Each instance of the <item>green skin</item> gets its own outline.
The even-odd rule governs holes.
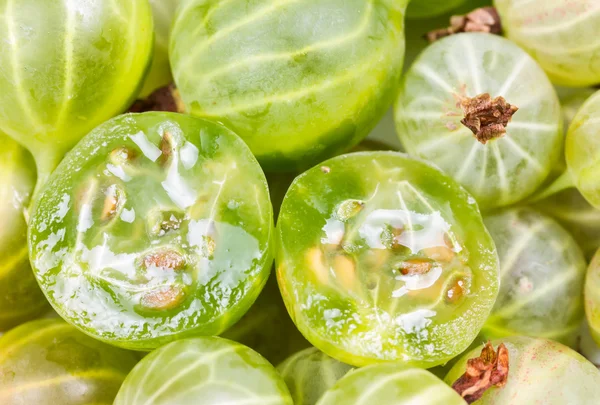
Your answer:
[[[239,321],[220,336],[248,346],[259,353],[273,364],[278,364],[291,355],[310,346],[291,320],[283,302],[277,283],[276,276],[272,275],[255,303]]]
[[[0,42],[3,46],[0,58],[3,73],[0,77],[0,130],[18,141],[33,154],[37,167],[39,190],[67,151],[96,126],[127,108],[136,94],[150,61],[153,44],[153,24],[150,6],[146,0],[77,0],[66,2],[39,0],[0,0],[0,14],[6,18],[6,24],[0,24]]]
[[[272,262],[273,215],[264,174],[248,148],[239,137],[220,125],[187,115],[154,112],[119,116],[97,127],[69,153],[51,177],[34,206],[30,222],[29,250],[36,277],[50,302],[61,316],[85,332],[99,339],[125,348],[150,350],[175,339],[198,335],[218,335],[235,323],[252,305],[267,280]]]
[[[340,380],[318,401],[316,405],[365,405],[369,404],[386,405],[416,404],[439,405],[466,405],[466,401],[461,398],[455,391],[434,375],[425,370],[407,367],[397,363],[374,365],[350,372]]]
[[[455,9],[465,3],[468,0],[411,0],[406,13],[407,19],[424,19],[439,16]]]
[[[588,268],[585,283],[584,295],[585,299],[585,310],[587,319],[591,334],[596,343],[600,345],[600,253],[597,252],[593,258]]]
[[[432,367],[446,362],[466,349],[476,336],[490,312],[498,292],[498,257],[492,240],[484,226],[476,203],[459,185],[428,163],[397,152],[359,152],[331,159],[297,177],[285,197],[278,221],[277,277],[288,311],[301,332],[314,346],[340,361],[357,366],[386,361],[398,361],[421,367]],[[422,261],[429,266],[420,275],[410,271],[410,263]]]
[[[292,405],[293,403],[286,385],[273,366],[257,353],[248,347],[232,341],[216,337],[201,337],[174,342],[158,349],[147,356],[134,368],[125,381],[113,405],[142,405],[146,404],[161,405],[217,405],[228,404],[267,405]]]
[[[571,235],[554,220],[528,208],[513,208],[484,218],[486,226],[495,242],[500,259],[501,288],[493,310],[481,332],[488,340],[515,335],[521,335],[551,339],[572,347],[576,346],[581,324],[584,318],[583,299],[583,288],[587,264],[581,250]]]
[[[596,367],[577,352],[559,343],[549,340],[517,336],[491,341],[495,349],[503,342],[509,353],[509,371],[506,385],[502,388],[492,387],[487,390],[480,399],[472,404],[481,405],[533,404],[556,405],[574,404],[581,405],[590,405],[597,404],[600,396],[600,372]],[[467,361],[473,358],[479,357],[483,346],[480,346],[463,356],[447,375],[445,381],[449,386],[465,373]]]
[[[44,319],[30,322],[22,325],[5,334],[0,340],[0,400],[3,405],[35,404],[40,405],[68,405],[111,404],[125,378],[139,360],[136,353],[113,347],[91,338],[60,319]]]
[[[564,139],[559,100],[553,87],[540,67],[523,50],[504,38],[483,33],[463,33],[444,38],[429,46],[418,58],[403,78],[395,106],[395,116],[398,135],[407,152],[433,162],[462,185],[474,196],[483,211],[520,202],[540,187],[558,161]],[[461,122],[466,116],[460,102],[488,93],[493,98],[504,97],[507,102],[519,108],[506,127],[506,134],[485,143],[478,141],[471,130]]]
[[[294,405],[315,405],[318,401],[336,382],[347,374],[353,368],[328,356],[314,347],[303,350],[293,355],[277,366],[277,369],[285,381],[290,391]]]
[[[305,169],[322,160],[348,150],[369,134],[391,104],[401,72],[404,53],[404,14],[407,0],[285,0],[275,3],[270,0],[191,0],[178,10],[171,37],[170,58],[175,81],[187,110],[193,115],[213,118],[224,123],[242,137],[267,171],[296,171]]]
[[[597,91],[594,95],[589,98],[578,111],[569,128],[567,135],[565,151],[567,165],[570,175],[570,184],[574,184],[591,205],[598,209],[600,208],[600,182],[597,181],[600,174],[600,143],[598,135],[600,128],[600,120],[598,117],[600,113],[600,91]]]
[[[494,4],[500,15],[505,36],[525,50],[536,60],[555,84],[570,87],[592,86],[600,83],[600,8],[597,0],[533,0],[494,0]]]
[[[0,133],[0,143],[2,147],[0,151],[0,257],[3,261],[0,265],[0,331],[7,330],[21,323],[34,318],[49,308],[47,303],[32,273],[27,252],[27,227],[24,212],[35,183],[35,167],[31,155],[12,139]]]
[[[152,63],[146,77],[141,91],[139,97],[143,98],[148,96],[157,89],[167,85],[173,81],[172,77],[168,54],[168,48],[170,32],[176,9],[181,0],[150,0],[154,22],[154,49]]]

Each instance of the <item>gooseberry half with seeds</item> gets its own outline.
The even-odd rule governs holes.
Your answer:
[[[519,336],[514,336],[492,341],[491,346],[495,348],[504,347],[508,357],[508,374],[504,385],[500,387],[490,386],[474,404],[481,405],[530,404],[561,405],[568,404],[589,405],[596,404],[600,394],[600,371],[577,352],[557,342],[544,339]],[[476,369],[467,370],[468,361],[478,358],[482,352],[483,346],[464,355],[446,376],[445,383],[455,384],[466,371],[476,376]],[[480,368],[483,386],[488,385],[490,375]],[[486,358],[482,356],[480,366],[485,366]]]
[[[506,37],[520,46],[534,57],[555,84],[573,87],[600,84],[600,2],[592,0],[494,0],[494,4],[499,12]]]
[[[332,357],[351,365],[362,366],[377,362],[396,361],[421,367],[432,367],[446,362],[467,348],[484,324],[498,293],[498,259],[494,244],[485,227],[474,199],[461,187],[438,169],[423,161],[398,152],[359,152],[333,158],[297,177],[286,194],[278,220],[277,276],[284,300],[292,318],[303,335],[315,346]]]
[[[91,336],[125,348],[150,350],[170,341],[188,336],[220,334],[242,317],[258,296],[268,277],[272,263],[273,216],[265,177],[257,162],[241,139],[221,125],[186,115],[156,112],[120,116],[106,122],[90,133],[66,156],[41,192],[30,219],[29,252],[37,279],[50,302],[61,316]]]
[[[583,288],[587,264],[581,250],[571,235],[554,220],[528,208],[513,208],[484,217],[484,222],[494,241],[500,258],[500,291],[494,307],[482,330],[482,334],[489,339],[493,339],[515,335],[521,335],[551,339],[572,347],[576,346],[581,323],[584,319],[583,298]]]
[[[74,0],[63,2],[40,0],[0,0],[0,13],[5,21],[0,27],[0,64],[3,73],[0,77],[0,129],[30,150],[37,164],[38,190],[67,151],[96,126],[127,108],[138,91],[151,58],[153,25],[150,6],[146,0]]]
[[[0,402],[4,405],[21,405],[25,404],[48,405],[69,405],[112,404],[125,378],[138,361],[137,354],[102,343],[82,333],[61,319],[45,319],[26,323],[8,332],[0,338]]]
[[[281,364],[277,366],[277,370],[283,378],[291,393],[294,405],[315,405],[325,392],[332,387],[335,383],[352,369],[352,366],[343,363],[332,358],[314,347],[311,347],[292,355]]]
[[[233,404],[256,405],[292,405],[293,403],[286,385],[273,366],[258,354],[249,348],[238,343],[217,337],[200,337],[173,342],[149,354],[134,368],[125,381],[113,405],[143,405],[147,404],[160,405],[214,405]]]
[[[29,261],[27,247],[27,228],[25,216],[25,211],[35,184],[35,165],[31,156],[27,151],[8,136],[0,134],[0,143],[2,147],[0,151],[0,331],[6,330],[23,322],[34,318],[49,308],[32,272]]]
[[[188,112],[193,115],[217,119],[242,136],[266,171],[293,171],[305,169],[319,161],[348,150],[367,136],[391,104],[401,72],[404,53],[404,17],[407,0],[263,0],[249,2],[245,0],[193,0],[185,2],[177,11],[170,42],[170,59],[175,82]]]
[[[341,404],[364,405],[370,404],[387,405],[418,404],[437,405],[465,405],[466,403],[455,391],[430,372],[419,368],[408,368],[400,364],[392,364],[373,365],[350,372],[336,383],[317,403],[317,405],[336,405]]]
[[[491,34],[463,33],[444,38],[430,45],[413,64],[402,81],[395,107],[395,113],[398,135],[408,153],[429,160],[437,165],[461,184],[475,197],[483,210],[518,202],[532,193],[544,182],[562,152],[563,135],[559,101],[553,87],[542,70],[529,55],[506,39]]]

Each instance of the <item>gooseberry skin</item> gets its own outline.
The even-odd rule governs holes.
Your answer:
[[[31,155],[11,138],[0,133],[0,143],[2,147],[0,151],[0,256],[1,260],[0,265],[0,331],[9,329],[23,322],[34,318],[48,308],[46,301],[32,273],[27,252],[27,228],[24,213],[35,183],[35,166]]]
[[[597,180],[600,172],[600,160],[597,155],[600,151],[600,142],[598,137],[598,133],[600,129],[600,91],[598,91],[583,104],[570,125],[566,140],[565,152],[567,164],[573,180],[578,189],[591,205],[598,209],[600,208],[600,182]]]
[[[583,299],[583,288],[587,264],[581,250],[571,235],[552,219],[528,208],[514,208],[484,217],[485,225],[494,240],[500,259],[500,291],[494,307],[481,332],[486,338],[494,339],[515,335],[541,337],[558,341],[570,347],[575,347],[581,323],[584,318]]]
[[[265,177],[257,162],[241,139],[223,126],[187,115],[154,112],[122,115],[106,122],[90,133],[70,152],[52,175],[33,208],[30,224],[29,245],[30,258],[38,281],[51,304],[62,317],[93,337],[124,348],[150,350],[173,340],[191,336],[220,334],[242,317],[258,296],[268,277],[272,263],[273,216]]]
[[[563,0],[493,0],[500,15],[505,35],[509,39],[515,42],[534,57],[555,84],[573,87],[591,86],[600,83],[600,22],[600,4],[595,0],[574,0],[567,2]]]
[[[60,319],[45,319],[26,323],[6,333],[0,340],[0,402],[4,405],[34,404],[39,405],[76,405],[112,403],[123,381],[138,361],[136,353],[110,346],[91,338]]]
[[[281,364],[277,366],[277,370],[283,378],[290,391],[294,405],[315,405],[325,392],[329,389],[341,378],[354,368],[348,365],[331,358],[316,348],[312,347],[292,355]]]
[[[172,32],[170,47],[171,65],[175,81],[187,110],[190,114],[221,121],[244,139],[266,171],[290,171],[303,170],[322,160],[348,150],[367,136],[391,104],[401,72],[404,53],[404,14],[407,0],[287,0],[274,3],[270,0],[248,1],[192,0],[178,9]]]
[[[557,342],[544,339],[519,336],[514,336],[492,341],[494,348],[503,343],[509,351],[509,367],[507,383],[503,388],[490,387],[475,404],[482,405],[530,404],[559,405],[569,404],[588,405],[596,404],[600,393],[600,373],[596,367],[575,351]],[[452,384],[465,372],[467,360],[479,357],[483,347],[479,347],[464,355],[446,376],[445,380],[446,384]]]
[[[350,372],[336,383],[317,403],[317,405],[336,405],[340,404],[355,405],[377,404],[382,405],[415,404],[442,405],[465,405],[466,403],[455,391],[441,380],[426,370],[415,368],[408,368],[400,364],[391,363],[374,365],[355,370]]]
[[[150,6],[146,0],[77,0],[65,2],[50,2],[43,0],[0,0],[0,13],[7,20],[0,30],[0,63],[3,73],[0,78],[0,129],[30,150],[38,167],[38,180],[41,185],[66,152],[95,126],[126,109],[136,94],[151,58],[153,25]]]
[[[235,342],[216,337],[202,337],[173,342],[149,354],[129,374],[115,400],[114,405],[140,405],[144,404],[163,405],[177,404],[182,405],[214,405],[243,403],[250,405],[293,405],[292,400],[283,379],[278,375],[274,367],[257,353],[247,347]]]
[[[590,263],[586,276],[584,294],[586,316],[592,337],[600,346],[600,253],[597,252]]]
[[[150,4],[152,8],[152,12],[154,23],[154,47],[152,63],[146,77],[141,91],[139,97],[146,97],[151,94],[154,90],[167,85],[172,82],[172,77],[168,53],[168,47],[171,27],[174,17],[176,9],[181,0],[150,0]]]
[[[276,259],[278,282],[287,308],[297,327],[312,344],[330,356],[348,364],[359,366],[380,362],[398,361],[421,367],[432,367],[446,362],[467,348],[482,327],[494,303],[498,290],[498,257],[492,240],[484,226],[475,201],[455,182],[430,164],[397,152],[358,152],[331,159],[297,177],[284,198],[277,226],[278,249]],[[414,221],[416,231],[404,232],[403,228],[409,229]]]
[[[559,103],[555,90],[542,70],[529,55],[506,39],[489,34],[465,33],[444,38],[430,45],[415,62],[403,78],[395,107],[395,115],[398,135],[408,153],[431,161],[459,182],[474,196],[483,211],[517,202],[532,194],[544,181],[559,158],[564,138]],[[462,97],[472,98],[488,92],[492,98],[500,96],[519,108],[507,125],[505,135],[482,144],[461,121],[465,115],[460,105]]]

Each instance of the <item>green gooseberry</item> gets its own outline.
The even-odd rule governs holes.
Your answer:
[[[181,0],[150,0],[150,4],[152,8],[152,12],[154,23],[154,49],[152,63],[144,82],[142,89],[139,96],[143,98],[148,96],[154,91],[172,82],[172,77],[168,53],[168,47],[171,27],[176,10]]]
[[[398,136],[408,153],[429,160],[437,165],[461,184],[474,196],[481,208],[485,210],[518,202],[533,193],[544,182],[559,159],[562,150],[563,138],[559,100],[553,87],[542,70],[530,56],[508,40],[491,34],[463,33],[444,38],[430,45],[415,62],[404,77],[397,98],[395,109]]]
[[[286,309],[279,290],[274,273],[269,279],[257,300],[244,316],[234,325],[220,336],[238,342],[251,348],[260,354],[273,364],[278,364],[291,355],[310,346],[295,326]]]
[[[505,36],[519,45],[534,57],[555,84],[572,87],[590,86],[600,83],[600,3],[596,0],[532,0],[493,0],[500,15]]]
[[[0,257],[2,261],[0,265],[0,331],[9,329],[23,322],[34,318],[48,309],[48,305],[34,277],[30,267],[27,249],[27,227],[24,213],[35,184],[35,165],[30,154],[15,141],[5,135],[0,134],[0,143],[2,147],[0,151]]]
[[[173,342],[151,353],[142,360],[127,377],[113,405],[141,405],[145,404],[162,405],[213,405],[234,404],[257,405],[293,405],[292,400],[285,383],[271,364],[251,349],[238,343],[217,337],[200,337]]]
[[[368,135],[391,104],[401,72],[404,53],[404,17],[407,0],[261,0],[249,2],[242,0],[189,0],[177,11],[170,42],[170,59],[175,82],[187,111],[193,115],[215,119],[222,122],[241,136],[267,171],[297,171],[349,149]]]
[[[589,265],[585,281],[584,295],[585,308],[586,316],[592,337],[600,346],[600,249],[592,259]]]
[[[567,132],[571,124],[575,118],[578,112],[585,102],[589,99],[596,93],[597,89],[591,88],[573,88],[557,87],[557,93],[559,97],[562,109],[562,112],[564,120],[564,125],[565,133]]]
[[[149,64],[153,43],[152,36],[153,26],[150,6],[146,0],[72,0],[65,2],[41,0],[0,0],[0,13],[5,21],[0,27],[0,95],[0,130],[18,141],[33,154],[37,167],[38,189],[44,184],[65,153],[94,127],[127,108],[135,96]]]
[[[278,366],[277,369],[289,388],[294,404],[295,405],[315,405],[325,392],[332,387],[335,383],[352,369],[352,366],[347,365],[332,358],[317,349],[313,347],[299,352],[291,356]]]
[[[456,392],[437,377],[428,371],[417,368],[409,368],[401,364],[390,363],[373,365],[352,371],[340,380],[318,401],[316,405],[364,405],[368,404],[387,405],[406,405],[413,404],[442,405],[466,405],[465,401]]]
[[[498,258],[493,241],[485,228],[475,200],[459,185],[438,169],[424,161],[396,152],[358,152],[333,158],[302,174],[294,180],[283,201],[277,227],[278,249],[276,260],[279,286],[290,315],[303,335],[315,346],[333,358],[355,366],[397,361],[420,367],[432,367],[446,362],[466,349],[475,338],[490,313],[498,292]]]
[[[571,235],[554,220],[529,208],[514,208],[483,217],[484,222],[494,241],[500,258],[500,291],[493,309],[482,330],[482,334],[489,339],[495,339],[515,335],[539,337],[555,340],[572,347],[576,345],[581,323],[584,319],[583,296],[583,288],[587,265],[583,253]]]
[[[70,151],[50,178],[34,205],[29,225],[29,253],[36,277],[51,304],[62,317],[93,337],[124,348],[150,350],[173,340],[191,336],[220,334],[242,317],[258,296],[270,273],[273,254],[273,215],[264,174],[245,143],[233,133],[221,125],[183,114],[151,112],[118,116],[97,127]]]
[[[582,328],[579,345],[578,351],[587,359],[592,363],[598,368],[600,368],[600,346],[593,338],[589,326],[586,321]]]
[[[111,404],[127,375],[139,360],[135,353],[110,346],[91,338],[60,319],[43,319],[26,323],[8,332],[0,338],[0,402],[4,405],[21,405],[25,404],[48,405],[70,405]]]
[[[508,352],[509,368],[506,383],[503,387],[491,387],[484,392],[482,398],[472,403],[480,405],[533,404],[556,405],[574,404],[581,405],[589,405],[596,404],[600,395],[600,371],[592,364],[577,352],[557,342],[540,338],[534,338],[519,336],[514,336],[490,342],[495,348],[503,343]],[[482,346],[464,355],[451,370],[445,378],[445,383],[454,384],[465,372],[468,360],[479,357]]]

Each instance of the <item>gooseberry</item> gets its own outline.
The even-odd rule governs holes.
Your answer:
[[[187,111],[193,115],[217,119],[242,136],[266,171],[294,171],[307,168],[319,161],[349,149],[366,137],[391,104],[402,68],[404,52],[404,16],[407,0],[286,0],[279,2],[262,0],[249,3],[244,0],[219,1],[191,0],[178,9],[173,27],[170,44],[171,65],[175,81]]]
[[[234,404],[260,405],[264,404],[275,405],[292,405],[292,400],[283,379],[278,375],[274,367],[253,350],[238,343],[217,337],[200,337],[173,342],[151,353],[142,360],[127,377],[117,396],[114,405],[140,405],[144,404],[163,405],[175,404],[180,405],[211,405]]]
[[[491,34],[463,33],[444,38],[430,45],[415,62],[404,77],[398,94],[395,109],[398,136],[408,153],[429,160],[437,165],[465,187],[475,198],[482,209],[489,209],[518,202],[533,193],[544,181],[560,157],[563,140],[560,106],[554,89],[544,73],[529,55],[506,39]]]
[[[272,261],[273,216],[265,177],[257,162],[241,139],[223,126],[187,115],[152,112],[119,116],[99,126],[88,135],[66,156],[43,189],[32,213],[29,226],[29,252],[36,277],[51,304],[62,317],[93,337],[125,348],[150,350],[175,339],[191,336],[220,334],[240,319],[258,296],[268,277]]]
[[[500,258],[500,291],[493,309],[482,330],[484,336],[493,339],[514,335],[521,335],[551,339],[572,347],[576,345],[581,322],[584,318],[583,299],[583,288],[587,264],[581,250],[571,235],[552,219],[528,208],[514,208],[484,217],[484,222],[494,241]]]
[[[110,346],[91,338],[60,319],[44,319],[26,323],[6,333],[0,340],[0,402],[4,405],[21,405],[25,404],[48,405],[64,405],[111,404],[126,376],[139,360],[135,353]]]
[[[126,109],[136,94],[149,64],[152,48],[152,19],[150,6],[146,0],[74,0],[66,2],[39,0],[0,0],[0,11],[6,22],[0,30],[0,63],[3,73],[0,77],[0,130],[20,142],[33,154],[37,167],[38,189],[42,186],[67,151],[95,126]]]
[[[467,348],[482,327],[494,303],[498,290],[498,257],[492,240],[484,226],[475,200],[461,187],[438,169],[418,159],[396,152],[359,152],[330,159],[297,177],[285,196],[278,220],[277,276],[284,300],[292,318],[301,332],[312,344],[332,357],[351,365],[362,366],[377,362],[397,361],[421,367],[432,367],[446,362]]]

